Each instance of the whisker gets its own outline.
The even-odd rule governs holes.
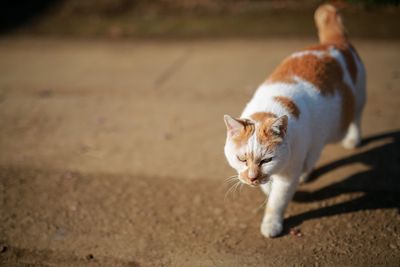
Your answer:
[[[230,180],[239,178],[237,177],[239,176],[237,176],[234,176],[224,179],[228,181]]]
[[[256,210],[258,212],[261,208],[265,207],[268,201],[268,197],[265,198],[265,199],[261,204]]]
[[[238,177],[232,177],[234,178],[226,179],[226,182],[235,181],[239,180],[238,179]]]
[[[239,191],[241,187],[243,184],[239,179],[239,182],[235,184],[235,187],[233,192],[236,193],[238,193],[240,196],[240,192]]]
[[[228,184],[236,183],[238,181],[235,179],[228,181],[225,182]]]
[[[239,189],[239,195],[241,193],[244,186],[244,183],[241,183]]]
[[[227,197],[229,194],[229,193],[235,185],[236,184],[232,184],[229,188],[225,194],[224,198],[224,202],[225,201]]]
[[[227,197],[230,193],[234,192],[238,185],[239,183],[240,185],[240,180],[239,180],[229,188],[225,195],[224,200],[225,201]]]
[[[237,182],[235,185],[233,192],[233,194],[237,193],[237,190],[240,185],[240,182]]]
[[[236,182],[238,178],[238,175],[234,175],[225,179],[225,182],[228,183]]]

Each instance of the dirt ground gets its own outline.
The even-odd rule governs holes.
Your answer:
[[[366,64],[368,75],[368,103],[363,117],[364,145],[357,150],[347,151],[338,146],[328,146],[324,151],[311,182],[300,187],[286,214],[284,234],[280,238],[266,239],[260,235],[259,226],[262,217],[264,197],[259,189],[244,187],[241,191],[226,195],[228,188],[225,178],[233,174],[222,155],[225,133],[222,114],[238,115],[258,85],[287,54],[316,40],[146,41],[118,41],[4,38],[0,42],[0,265],[5,266],[357,266],[400,266],[400,113],[400,42],[358,40],[354,42]],[[289,229],[297,229],[302,236],[292,235]]]

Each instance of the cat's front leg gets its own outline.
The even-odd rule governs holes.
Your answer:
[[[293,196],[298,184],[298,179],[291,180],[280,177],[275,177],[272,183],[272,186],[265,213],[261,226],[261,233],[266,237],[275,237],[279,235],[282,231],[283,227],[283,222],[284,214],[285,210]]]
[[[261,188],[265,195],[269,196],[271,189],[272,185],[272,181],[268,181],[267,183],[263,184],[261,184]]]

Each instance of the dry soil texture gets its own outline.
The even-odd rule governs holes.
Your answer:
[[[224,179],[234,173],[226,164],[223,154],[225,131],[222,114],[238,115],[258,85],[286,55],[313,42],[309,40],[252,40],[163,42],[133,41],[85,41],[33,39],[2,39],[0,47],[0,265],[9,266],[400,266],[400,113],[400,42],[355,41],[368,70],[368,102],[363,119],[364,145],[357,150],[347,151],[338,146],[328,146],[321,157],[312,182],[301,186],[287,212],[284,235],[274,240],[261,237],[259,226],[263,211],[264,197],[258,189],[244,187],[241,191],[225,195],[229,188]]]

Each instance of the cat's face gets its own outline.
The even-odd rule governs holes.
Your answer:
[[[265,183],[269,180],[271,175],[275,173],[283,167],[289,155],[289,151],[285,141],[288,119],[287,115],[279,118],[269,113],[260,112],[252,115],[252,120],[235,119],[227,115],[224,118],[227,129],[227,138],[225,146],[225,154],[229,164],[238,171],[238,177],[241,182],[254,186]]]

